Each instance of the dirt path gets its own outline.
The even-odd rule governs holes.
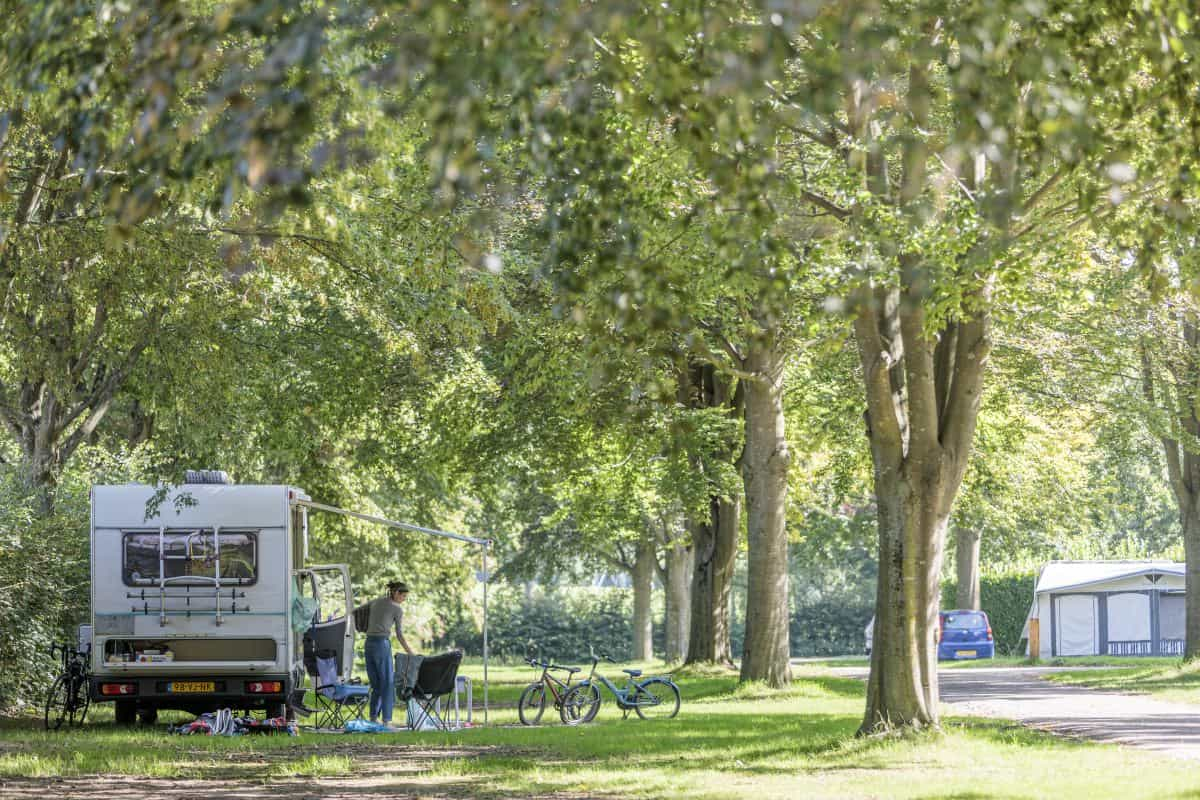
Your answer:
[[[272,762],[297,757],[297,750],[244,753],[242,757],[256,759],[251,769],[237,769],[222,777],[220,773],[203,778],[159,778],[104,775],[58,778],[0,778],[0,797],[4,800],[177,800],[255,800],[270,796],[299,800],[405,800],[415,798],[438,800],[462,800],[466,798],[498,798],[503,796],[476,778],[437,773],[436,764],[449,760],[504,756],[518,751],[495,747],[428,748],[355,745],[336,752],[354,757],[353,773],[343,776],[247,779],[246,774],[260,770],[265,773]],[[577,800],[580,795],[559,795],[536,800]],[[327,748],[314,748],[314,754],[335,752]]]
[[[1175,757],[1200,760],[1200,706],[1160,701],[1149,697],[1096,690],[1058,684],[1041,679],[1044,674],[1073,668],[976,668],[943,670],[939,672],[941,695],[946,714],[992,717],[1015,720],[1033,728],[1105,742],[1115,742],[1152,750]],[[866,680],[866,669],[841,671]]]

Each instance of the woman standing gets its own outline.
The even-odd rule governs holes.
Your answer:
[[[403,581],[393,581],[387,585],[387,594],[371,602],[364,651],[367,672],[370,685],[370,718],[373,723],[381,721],[390,728],[395,697],[394,672],[390,636],[393,630],[401,646],[411,656],[412,652],[402,633],[403,604],[410,590]]]

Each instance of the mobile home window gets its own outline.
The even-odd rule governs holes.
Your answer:
[[[211,579],[216,577],[216,549],[212,530],[167,531],[162,536],[165,577],[171,579],[171,585],[211,585]],[[257,580],[257,533],[248,531],[221,531],[220,536],[220,577],[222,584],[237,585],[251,585]],[[156,585],[159,580],[159,532],[126,532],[123,536],[123,582],[130,586]],[[196,577],[194,581],[185,580],[189,577]]]

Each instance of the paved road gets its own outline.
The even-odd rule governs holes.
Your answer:
[[[1072,668],[975,668],[942,670],[939,674],[941,697],[947,714],[993,717],[1015,720],[1034,728],[1100,741],[1121,743],[1149,749],[1175,757],[1200,760],[1200,706],[1156,700],[1149,697],[1066,686],[1040,679],[1043,674]],[[843,671],[865,680],[866,669],[852,669]]]

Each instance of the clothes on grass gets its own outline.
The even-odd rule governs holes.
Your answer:
[[[235,717],[230,709],[221,709],[214,712],[202,714],[193,721],[169,728],[171,733],[179,735],[213,735],[236,736],[251,734],[272,734],[285,733],[292,736],[298,735],[296,723],[283,717],[270,718],[259,720],[252,717]]]
[[[389,637],[393,629],[397,638],[401,638],[402,632],[403,604],[394,602],[388,597],[380,597],[371,602],[367,628],[365,632],[368,637],[375,636]]]
[[[372,722],[381,719],[385,723],[390,723],[392,719],[395,694],[394,673],[390,640],[387,636],[373,636],[369,635],[364,646],[364,653],[370,688],[370,715]]]
[[[372,733],[389,732],[388,726],[382,723],[375,722],[359,719],[353,719],[346,722],[343,730],[347,733]]]

